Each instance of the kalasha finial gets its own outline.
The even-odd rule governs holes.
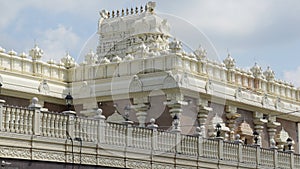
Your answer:
[[[131,8],[131,14],[134,14],[134,10],[135,9]]]
[[[112,11],[112,18],[116,17],[115,16],[115,11]]]
[[[143,13],[143,6],[141,6],[140,9],[140,13]]]
[[[123,17],[124,15],[124,9],[122,9],[121,14]]]
[[[107,16],[108,14],[108,18],[110,18],[110,12],[108,12]]]
[[[138,7],[136,7],[135,12],[137,15],[138,13]]]
[[[118,9],[117,12],[117,17],[119,17],[119,13],[120,14]]]

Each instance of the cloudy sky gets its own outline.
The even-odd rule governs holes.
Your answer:
[[[177,27],[172,29],[172,33],[179,39],[182,39],[189,47],[194,48],[201,44],[205,47],[207,40],[216,50],[218,61],[222,61],[227,55],[228,50],[235,59],[238,67],[249,69],[256,62],[265,70],[269,65],[275,72],[276,78],[291,82],[300,88],[300,56],[300,19],[299,15],[300,11],[300,1],[294,0],[288,0],[284,1],[280,0],[263,1],[257,0],[228,0],[218,1],[212,0],[208,1],[196,0],[191,0],[187,1],[177,0],[167,1],[157,0],[157,6],[156,10],[158,14],[170,20],[170,24]],[[13,49],[19,53],[28,51],[34,44],[34,40],[45,52],[44,60],[46,61],[52,58],[57,61],[68,51],[78,62],[85,52],[81,50],[94,47],[97,40],[96,32],[99,15],[99,11],[103,9],[112,10],[145,5],[147,1],[129,0],[54,0],[47,0],[43,1],[37,0],[0,0],[0,46],[6,49],[7,51]]]

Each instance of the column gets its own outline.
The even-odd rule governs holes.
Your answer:
[[[237,113],[237,107],[228,105],[226,105],[226,114],[227,122],[230,132],[230,133],[229,137],[231,141],[234,141],[235,138],[234,133],[235,125],[236,121],[235,120],[240,117],[241,117],[241,114]]]
[[[38,100],[39,101],[37,97],[33,97],[35,98],[32,98],[32,102],[29,106],[29,109],[34,110],[33,119],[33,123],[32,121],[33,125],[32,123],[33,130],[32,130],[34,135],[40,135],[40,123],[41,125],[40,119],[40,115],[41,105],[38,104]]]
[[[104,115],[102,115],[102,109],[97,109],[96,112],[96,116],[93,117],[95,118],[93,119],[98,120],[97,130],[95,131],[97,131],[96,135],[97,133],[97,138],[98,144],[104,143],[105,141],[105,137],[107,137],[107,135],[105,135],[105,131],[106,125],[105,119],[106,119]]]
[[[148,96],[136,96],[136,98],[135,96],[133,100],[134,106],[133,104],[130,108],[136,111],[136,116],[138,120],[139,124],[139,127],[145,127],[146,120],[147,116],[147,111],[148,111],[150,106],[149,105],[149,100]]]
[[[212,111],[212,108],[208,106],[208,100],[204,99],[200,99],[202,98],[198,99],[196,105],[197,103],[198,109],[198,114],[197,118],[198,118],[199,129],[198,129],[202,137],[206,137],[206,135],[205,130],[206,132],[205,124],[207,119],[208,113]]]
[[[180,118],[182,110],[182,106],[184,106],[188,104],[184,99],[183,95],[179,93],[173,93],[171,94],[167,94],[167,100],[169,100],[163,103],[170,108],[169,112],[173,119],[172,126],[172,132],[181,132],[180,123]]]
[[[259,145],[261,145],[262,141],[261,143],[261,138],[263,131],[263,124],[269,122],[265,119],[263,119],[263,113],[257,112],[253,112],[253,116],[254,130],[258,132],[259,134],[258,146]]]
[[[276,116],[269,115],[268,118],[267,128],[269,129],[267,129],[269,136],[269,146],[272,148],[276,147],[272,144],[275,144],[273,143],[275,140],[275,136],[277,129],[277,127],[281,125],[279,122],[276,122]]]

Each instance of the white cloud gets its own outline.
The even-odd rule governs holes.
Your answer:
[[[296,86],[300,86],[300,65],[296,70],[286,71],[284,73],[284,80],[289,81],[287,82],[291,82]]]
[[[58,25],[57,28],[45,30],[44,32],[40,32],[39,35],[38,43],[42,49],[43,49],[45,54],[44,55],[43,60],[48,60],[52,59],[57,60],[61,59],[66,53],[66,51],[69,51],[74,54],[74,51],[78,51],[80,39],[80,37],[73,32],[71,28],[66,28],[66,27],[62,25]]]

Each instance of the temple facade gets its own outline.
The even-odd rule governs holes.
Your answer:
[[[0,47],[0,157],[3,165],[19,168],[33,161],[40,163],[62,167],[80,166],[84,168],[100,167],[165,169],[181,168],[300,168],[299,142],[300,136],[300,90],[291,84],[277,79],[271,68],[263,70],[256,62],[250,70],[239,69],[230,53],[222,62],[211,60],[205,49],[200,47],[190,52],[185,50],[181,41],[173,37],[170,32],[171,25],[155,13],[156,2],[149,2],[144,6],[111,11],[101,10],[98,25],[98,33],[99,39],[97,48],[86,54],[83,62],[78,63],[67,53],[58,64],[51,60],[46,62],[42,61],[43,51],[36,45],[27,53],[18,53],[13,50],[8,51]]]

